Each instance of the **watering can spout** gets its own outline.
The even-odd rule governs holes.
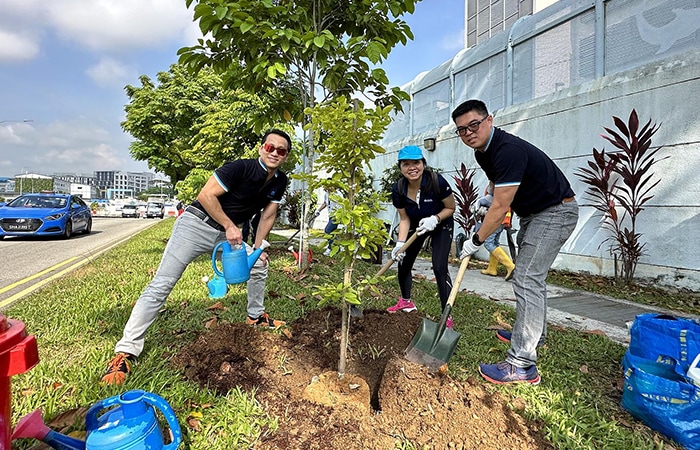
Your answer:
[[[259,248],[255,249],[248,257],[248,267],[249,271],[252,270],[252,269],[254,265],[257,261],[262,253],[266,248],[270,246],[269,242],[265,240],[263,240]]]

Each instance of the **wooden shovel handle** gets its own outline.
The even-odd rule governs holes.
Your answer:
[[[418,238],[418,234],[414,232],[414,234],[410,236],[408,240],[404,243],[402,247],[400,248],[398,253],[402,253]],[[384,274],[394,263],[394,259],[390,258],[381,268],[375,276],[376,278]]]
[[[469,262],[470,260],[470,256],[468,256],[463,259],[459,268],[457,276],[450,293],[447,302],[448,303],[450,310],[453,305],[458,292]]]

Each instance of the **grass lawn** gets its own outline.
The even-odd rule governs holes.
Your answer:
[[[213,303],[201,278],[212,273],[210,256],[204,255],[189,266],[147,336],[146,345],[133,374],[123,387],[101,386],[98,381],[118,339],[135,301],[154,273],[170,233],[173,220],[164,220],[91,263],[13,305],[3,313],[8,317],[23,321],[38,341],[41,362],[28,373],[12,377],[13,424],[33,409],[42,408],[46,422],[60,415],[121,393],[126,389],[141,389],[158,394],[167,400],[175,411],[186,435],[185,448],[214,450],[249,448],[263,431],[275,428],[276,422],[254,398],[254,393],[231,391],[224,397],[186,380],[168,364],[170,357],[200,334],[214,314],[206,309]],[[513,407],[527,418],[542,423],[547,438],[559,449],[653,449],[672,448],[669,442],[629,416],[620,406],[622,381],[620,364],[625,348],[602,336],[550,327],[546,345],[539,353],[538,367],[544,381],[538,386],[488,386],[511,400]],[[502,322],[513,324],[514,310],[488,300],[460,293],[456,304],[470,306],[455,308],[453,315],[462,335],[457,349],[450,361],[450,372],[455,378],[479,377],[477,367],[479,362],[495,362],[503,359],[505,350],[495,339],[491,327]],[[273,245],[266,306],[271,316],[290,322],[318,306],[312,293],[317,284],[342,281],[341,267],[333,264],[318,251],[313,254],[324,263],[314,265],[309,276],[297,281],[284,274],[295,272],[294,260],[284,246],[285,238],[272,236]],[[229,309],[219,313],[219,320],[234,322],[244,320],[246,303],[245,284],[231,287],[224,302]],[[365,307],[385,308],[394,302],[398,288],[395,279],[379,282],[378,294],[362,299]],[[439,302],[434,284],[426,281],[415,281],[414,297],[433,301],[423,301],[428,315],[439,318]],[[378,267],[358,261],[355,277],[374,275]],[[27,449],[36,441],[14,442],[18,449]],[[405,442],[397,443],[397,448],[414,448]],[[85,424],[78,422],[73,427],[79,431]]]

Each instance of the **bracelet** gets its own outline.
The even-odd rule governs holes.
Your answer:
[[[485,242],[479,240],[478,233],[474,233],[472,237],[472,241],[474,245],[479,246],[480,246]]]

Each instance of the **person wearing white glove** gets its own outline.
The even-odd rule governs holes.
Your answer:
[[[416,310],[416,306],[411,299],[412,281],[412,269],[416,259],[426,240],[430,237],[432,263],[442,307],[445,307],[452,285],[448,270],[448,259],[451,248],[454,223],[455,200],[450,186],[443,176],[428,168],[421,149],[416,146],[405,146],[398,153],[398,163],[402,176],[392,187],[392,204],[397,210],[400,219],[396,246],[392,252],[392,259],[398,261],[398,281],[401,294],[396,304],[386,309],[391,313],[401,311],[408,312]],[[399,249],[414,231],[417,236],[416,240],[402,253],[398,253]],[[447,325],[452,326],[451,318]]]
[[[322,210],[327,208],[329,218],[324,230],[325,235],[329,235],[338,228],[338,224],[334,222],[333,214],[338,207],[338,204],[331,197],[334,190],[330,188],[324,191],[324,197],[323,202],[313,214],[313,220],[315,220],[320,214]],[[328,241],[326,249],[323,253],[325,256],[329,256],[331,252],[333,241],[332,236]]]
[[[517,237],[519,252],[512,283],[516,300],[516,318],[512,334],[508,336],[498,333],[500,340],[509,340],[511,344],[504,361],[494,364],[480,364],[479,372],[487,381],[498,384],[519,383],[539,384],[540,378],[536,365],[537,356],[536,349],[539,340],[546,335],[546,316],[547,302],[545,284],[547,273],[561,248],[573,232],[578,221],[578,208],[573,190],[565,175],[545,153],[534,145],[493,125],[494,120],[481,100],[472,99],[459,104],[451,114],[457,134],[465,145],[472,148],[474,159],[484,171],[493,187],[491,203],[479,229],[463,247],[462,256],[471,255],[500,226],[509,210],[518,215],[520,228]]]
[[[391,259],[400,264],[405,256],[404,252],[400,251],[403,246],[405,243],[405,241],[398,241],[395,246],[395,247],[392,251],[391,255]]]

